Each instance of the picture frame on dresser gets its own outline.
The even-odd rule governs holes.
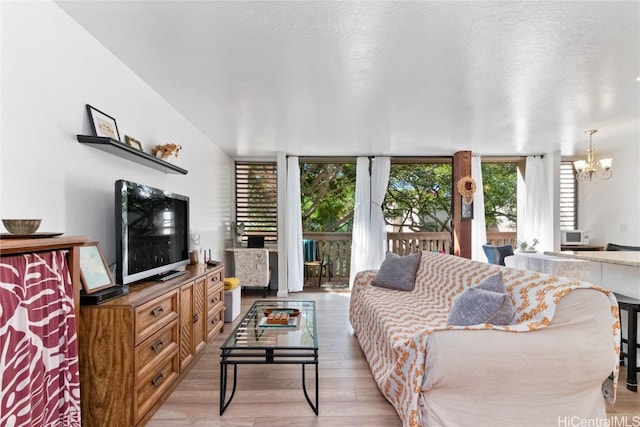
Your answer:
[[[91,294],[104,289],[116,286],[101,248],[99,242],[89,242],[80,247],[80,275],[83,288],[86,294]]]
[[[115,140],[120,141],[120,138],[117,125],[116,120],[112,117],[92,106],[88,104],[86,106],[87,111],[92,127],[93,135],[99,137],[107,137]]]

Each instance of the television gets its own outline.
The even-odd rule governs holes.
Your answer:
[[[116,263],[116,283],[124,285],[145,279],[166,280],[187,273],[183,270],[175,270],[189,263],[189,197],[125,180],[117,180],[115,184]]]
[[[589,245],[589,236],[587,231],[583,230],[561,230],[561,245]]]

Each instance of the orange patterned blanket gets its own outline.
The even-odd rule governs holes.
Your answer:
[[[575,289],[594,288],[607,294],[611,302],[611,344],[619,355],[620,326],[616,301],[611,292],[588,283],[557,276],[512,269],[442,254],[423,252],[414,290],[409,292],[384,289],[369,285],[376,274],[375,270],[359,272],[353,285],[349,317],[355,333],[366,356],[375,380],[385,396],[394,406],[405,426],[421,426],[418,399],[425,373],[426,343],[428,336],[437,330],[456,329],[491,329],[512,332],[534,331],[550,324],[559,299]],[[447,326],[447,318],[454,298],[465,289],[499,272],[503,272],[504,281],[516,310],[516,315],[510,325],[502,326],[487,324],[468,326]],[[603,383],[603,395],[612,403],[615,399],[615,386],[617,382],[618,368],[616,363],[612,378]]]

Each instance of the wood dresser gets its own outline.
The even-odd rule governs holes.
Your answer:
[[[82,426],[143,426],[173,390],[199,357],[206,344],[222,332],[224,324],[224,267],[207,268],[203,265],[187,266],[186,274],[163,283],[143,282],[130,286],[129,293],[99,305],[82,305],[78,328],[81,342],[79,351],[82,416]]]

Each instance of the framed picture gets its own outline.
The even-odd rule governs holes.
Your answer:
[[[107,264],[98,242],[90,242],[80,247],[80,272],[82,285],[86,293],[90,294],[99,290],[115,286],[114,282]]]
[[[142,151],[142,148],[141,143],[137,140],[127,135],[125,135],[125,141],[127,145],[135,149]]]
[[[469,204],[465,204],[464,201],[461,201],[461,219],[473,219],[473,211],[474,205],[473,203]]]
[[[94,135],[100,137],[108,137],[120,141],[120,138],[116,122],[114,118],[87,104],[86,107],[93,129]]]

